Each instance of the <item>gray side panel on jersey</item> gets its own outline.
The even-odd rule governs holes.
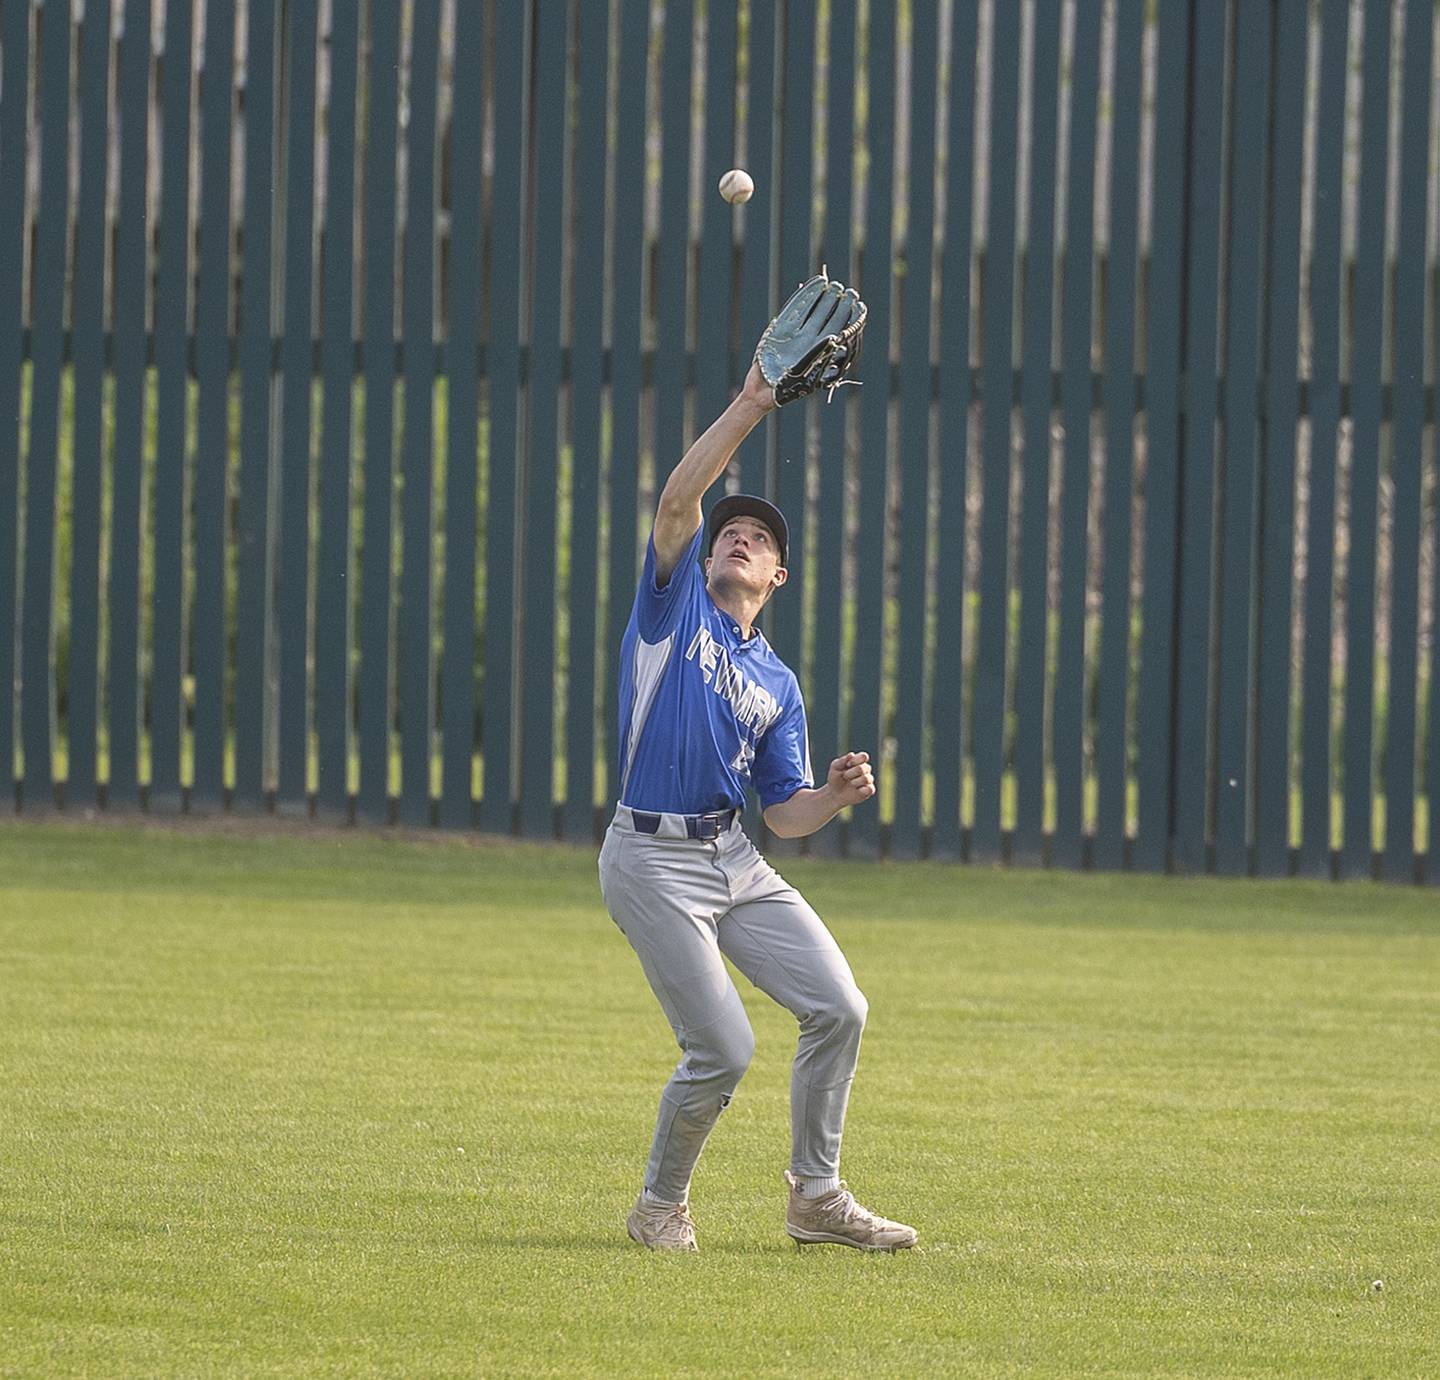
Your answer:
[[[625,765],[619,799],[624,800],[639,741],[674,645],[674,632],[658,643],[652,644],[637,636],[633,670],[634,698],[631,714]]]

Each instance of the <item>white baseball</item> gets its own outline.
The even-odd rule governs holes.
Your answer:
[[[721,196],[729,203],[735,204],[747,202],[754,194],[754,182],[750,175],[742,169],[731,169],[722,176],[718,185]]]

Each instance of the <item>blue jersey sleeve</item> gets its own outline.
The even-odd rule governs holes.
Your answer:
[[[814,786],[810,760],[806,714],[798,686],[792,680],[785,707],[777,721],[762,735],[757,743],[751,778],[764,809],[787,800],[798,790]]]
[[[652,534],[647,543],[644,566],[634,602],[634,611],[639,634],[648,643],[658,643],[673,629],[676,619],[693,595],[697,581],[703,582],[703,572],[698,558],[704,529],[702,524],[695,533],[664,586],[658,585],[656,574],[656,556]]]

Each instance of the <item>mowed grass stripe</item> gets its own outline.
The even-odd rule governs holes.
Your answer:
[[[922,1248],[892,1258],[792,1248],[782,1232],[793,1020],[740,980],[759,1052],[700,1164],[693,1195],[703,1254],[683,1261],[645,1255],[622,1232],[674,1045],[631,953],[602,910],[592,854],[565,848],[342,832],[233,832],[19,823],[0,828],[0,1375],[1431,1375],[1440,1370],[1436,1338],[1440,927],[1432,897],[1394,888],[1005,872],[926,865],[786,864],[843,943],[872,1008],[847,1131],[844,1173],[866,1201],[921,1228]]]

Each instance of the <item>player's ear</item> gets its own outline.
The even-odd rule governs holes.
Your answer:
[[[788,581],[788,570],[782,566],[778,566],[773,577],[775,587],[778,588]]]

